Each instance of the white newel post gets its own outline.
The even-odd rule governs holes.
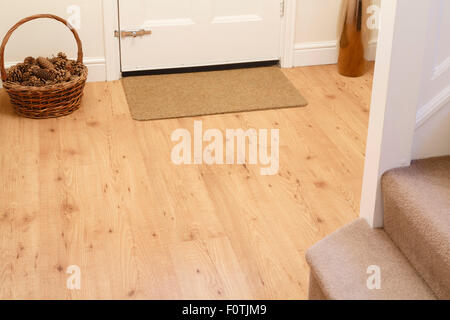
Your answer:
[[[383,173],[390,169],[410,165],[411,155],[422,76],[422,72],[427,41],[427,28],[431,19],[430,12],[431,0],[383,0],[381,5],[380,28],[377,53],[367,146],[360,215],[368,221],[370,225],[377,228],[383,226],[383,206],[380,182]]]

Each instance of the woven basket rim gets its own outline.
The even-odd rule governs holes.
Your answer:
[[[72,87],[80,82],[84,82],[87,80],[88,72],[88,68],[83,63],[83,70],[81,75],[76,79],[66,82],[49,85],[46,85],[41,87],[29,86],[25,86],[12,82],[7,81],[3,82],[3,87],[7,90],[22,91],[45,92],[49,92],[54,90],[58,90]]]

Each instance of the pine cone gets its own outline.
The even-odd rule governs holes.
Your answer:
[[[7,77],[6,81],[10,82],[14,82],[19,83],[22,81],[22,76],[23,74],[21,70],[18,66],[14,66],[10,68],[9,68],[7,73]]]
[[[45,82],[41,80],[37,77],[35,76],[31,76],[31,78],[27,81],[21,84],[25,86],[41,87],[45,85]]]
[[[40,57],[38,57],[37,60],[36,59],[38,65],[43,69],[47,69],[51,70],[55,68],[54,67],[52,63],[46,58]]]
[[[72,75],[81,76],[82,72],[83,72],[84,68],[83,64],[79,63],[76,61],[70,61],[67,66],[67,70],[69,70],[70,71]]]
[[[37,63],[35,58],[30,56],[30,57],[25,58],[24,63],[24,64],[31,65],[36,65]]]
[[[54,62],[53,63],[55,67],[56,70],[64,70],[66,69],[67,61],[65,60],[61,60],[63,59],[55,58],[58,59]]]
[[[65,53],[61,52],[59,52],[57,56],[59,58],[63,60],[67,60],[67,55]]]
[[[15,66],[15,67],[23,73],[24,73],[30,70],[30,65],[22,63],[20,63]]]
[[[22,75],[22,82],[29,81],[32,75],[33,74],[29,71],[25,72]]]
[[[55,80],[58,82],[65,82],[69,81],[71,77],[71,73],[69,71],[65,70],[61,70],[57,71]]]
[[[42,80],[55,80],[55,76],[56,76],[55,72],[52,70],[41,69],[37,67],[33,67],[31,70],[33,75],[37,77]]]

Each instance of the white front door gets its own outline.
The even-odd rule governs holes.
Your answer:
[[[119,0],[120,31],[136,31],[141,30],[152,31],[151,35],[130,36],[121,38],[121,63],[123,72],[130,71],[212,65],[273,60],[280,60],[281,8],[280,0]]]

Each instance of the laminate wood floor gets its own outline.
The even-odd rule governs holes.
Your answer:
[[[88,83],[82,109],[68,117],[39,121],[21,118],[14,115],[4,89],[0,91],[0,299],[307,299],[309,269],[303,256],[308,247],[358,216],[373,71],[358,79],[340,77],[334,65],[290,69],[283,71],[310,103],[307,108],[289,109],[137,123],[131,119],[120,82]],[[202,120],[204,129],[280,128],[280,172],[274,176],[260,176],[260,165],[175,166],[170,159],[173,143],[170,138],[174,129],[185,128],[192,132],[194,120]],[[81,269],[81,290],[67,290],[66,283],[70,275],[65,272],[73,264]]]

